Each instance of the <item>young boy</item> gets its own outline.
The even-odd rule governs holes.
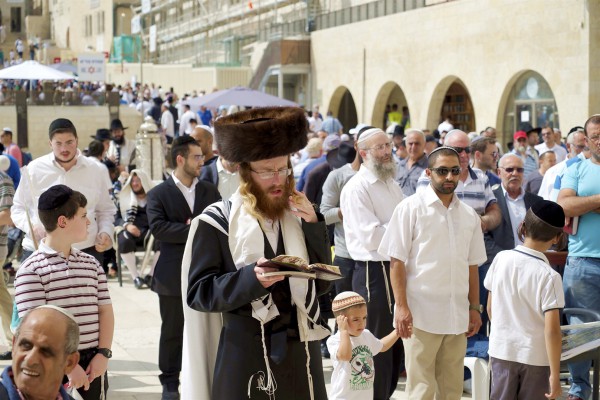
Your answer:
[[[15,284],[15,300],[20,318],[29,310],[45,304],[55,305],[70,311],[75,317],[80,329],[80,363],[68,376],[70,386],[76,388],[84,399],[97,399],[106,398],[108,383],[106,373],[108,360],[112,355],[111,349],[114,327],[114,316],[105,276],[102,268],[95,258],[72,247],[73,243],[83,242],[87,236],[87,228],[90,223],[85,206],[87,201],[84,195],[64,185],[56,185],[51,187],[40,196],[38,204],[38,215],[48,235],[40,242],[38,249],[27,259],[23,262],[16,275]]]
[[[519,230],[519,236],[524,238],[523,245],[510,250],[500,252],[493,261],[483,284],[490,292],[487,306],[491,321],[491,329],[489,351],[492,373],[491,400],[523,399],[532,400],[549,398],[554,399],[561,395],[561,386],[559,381],[561,348],[560,311],[565,305],[561,276],[551,268],[544,254],[551,246],[561,242],[565,217],[562,207],[555,203],[545,200],[535,204],[528,210]]]
[[[327,339],[327,346],[330,353],[334,368],[331,380],[331,389],[329,395],[329,400],[373,399],[373,384],[375,376],[373,357],[380,352],[385,352],[399,339],[395,330],[380,341],[369,331],[365,329],[367,314],[366,302],[362,296],[355,292],[347,291],[337,295],[332,304],[332,310],[336,318],[338,329],[337,333]]]

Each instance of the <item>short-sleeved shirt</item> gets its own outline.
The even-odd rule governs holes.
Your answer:
[[[405,196],[413,195],[416,191],[418,180],[424,170],[427,168],[428,164],[427,156],[424,155],[408,169],[408,157],[399,161],[398,165],[396,181],[398,182]]]
[[[329,400],[360,400],[373,398],[373,386],[375,375],[373,357],[381,351],[383,343],[372,334],[369,330],[365,329],[360,336],[350,338],[352,349],[351,361],[341,361],[337,359],[337,354],[340,344],[340,334],[339,330],[335,335],[330,336],[327,341],[327,346],[330,353],[333,364],[333,371],[331,381],[331,386],[329,396]]]
[[[546,349],[544,332],[546,311],[563,308],[565,304],[561,276],[551,268],[544,254],[523,246],[518,246],[513,250],[500,251],[494,259],[483,283],[492,294],[492,313],[489,355],[495,358],[529,365],[544,366],[549,365]]]
[[[12,179],[5,173],[0,171],[0,212],[11,208],[15,191]],[[0,261],[6,260],[7,255],[7,251],[8,235],[9,225],[4,225],[0,227]]]
[[[467,331],[469,318],[469,266],[483,263],[487,259],[479,217],[473,209],[461,201],[454,195],[447,209],[429,184],[425,189],[403,200],[396,208],[381,242],[379,252],[404,262],[406,270],[406,292],[408,304],[413,317],[413,325],[417,328],[430,333],[439,334],[460,334]]]
[[[480,215],[484,215],[487,207],[491,204],[497,202],[488,179],[484,172],[479,169],[469,167],[469,173],[465,181],[459,181],[454,193],[463,202],[471,207]],[[417,184],[417,193],[429,186],[430,180],[424,170]]]
[[[597,234],[600,227],[600,214],[596,212],[592,211],[580,216],[578,229],[576,235],[569,235],[569,256],[600,258],[600,245]],[[566,189],[574,190],[579,197],[585,197],[600,194],[600,165],[594,163],[589,159],[569,166],[565,172],[561,182],[561,190]]]
[[[43,239],[38,249],[28,258],[21,265],[17,272],[15,280],[15,300],[20,319],[24,316],[26,312],[41,305],[49,304],[64,308],[72,313],[80,328],[80,339],[79,350],[97,347],[99,338],[99,306],[111,304],[106,278],[102,267],[95,258],[72,247],[71,253],[68,259],[45,244]]]

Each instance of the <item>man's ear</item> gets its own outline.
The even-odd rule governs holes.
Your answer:
[[[431,178],[431,173],[432,173],[430,169],[428,168],[426,168],[425,171],[427,177],[430,178]]]
[[[64,370],[64,374],[66,375],[70,373],[78,364],[80,357],[80,355],[78,351],[74,352],[74,353],[67,355],[66,362]]]
[[[61,228],[65,228],[67,223],[67,219],[64,215],[60,215],[62,216],[59,216],[57,222],[57,226]]]

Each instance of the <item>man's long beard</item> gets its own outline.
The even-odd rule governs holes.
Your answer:
[[[390,161],[383,161],[371,158],[367,158],[364,162],[365,166],[381,181],[386,181],[391,178],[394,178],[396,174],[396,166],[394,162],[390,159]]]
[[[253,180],[250,180],[249,185],[249,190],[256,198],[256,207],[259,213],[266,218],[274,221],[280,219],[289,208],[289,202],[288,204],[289,197],[292,193],[287,185],[274,185],[269,187],[266,191],[255,184]],[[283,190],[283,194],[279,197],[275,198],[269,197],[268,193],[275,189],[279,189]]]

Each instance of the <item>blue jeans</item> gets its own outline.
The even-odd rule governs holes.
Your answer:
[[[568,308],[581,308],[594,310],[600,313],[600,258],[594,258],[580,257],[568,256],[567,263],[564,274],[563,283],[565,294],[565,306]],[[589,372],[591,365],[591,361],[583,361],[575,363],[569,363],[568,366],[572,379],[572,384],[568,394],[580,397],[585,400],[589,398],[591,393],[591,388],[589,376]],[[577,316],[569,317],[569,324],[575,324],[583,322],[589,322],[583,320]]]

